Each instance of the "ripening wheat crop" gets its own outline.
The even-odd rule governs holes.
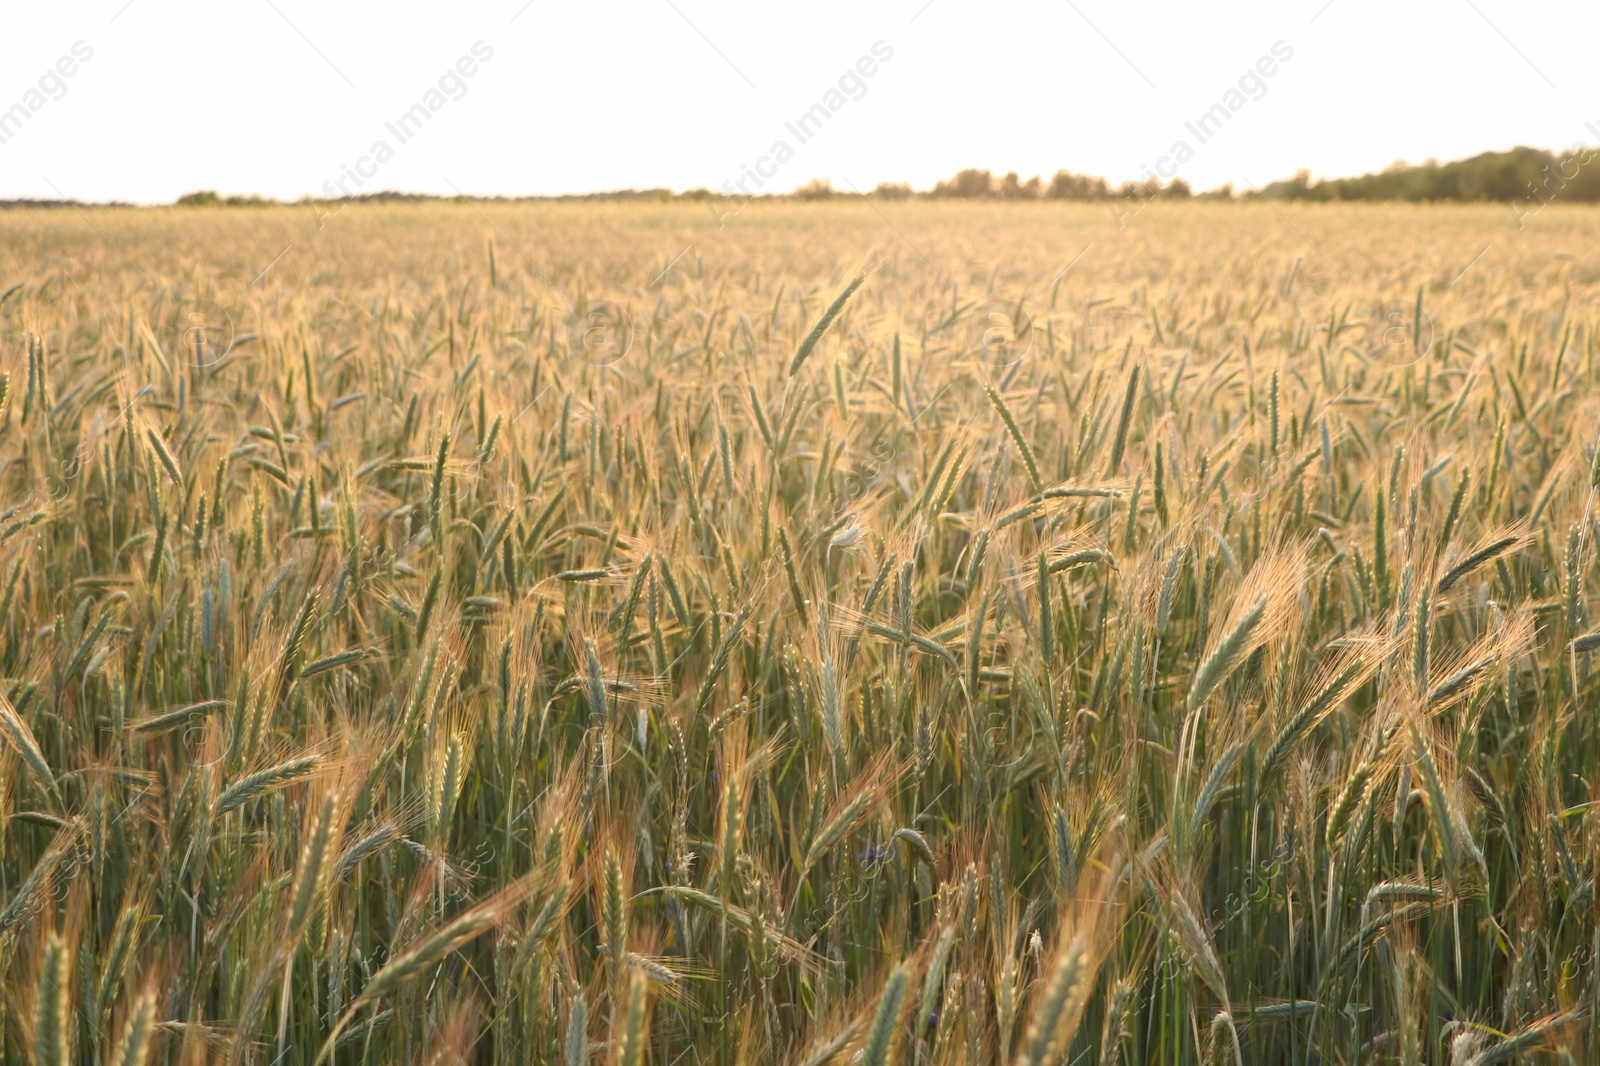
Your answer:
[[[1122,1064],[1593,1062],[1600,1049],[1598,621],[1600,213],[1552,208],[1519,226],[1500,209],[1155,204],[1120,220],[1081,206],[871,203],[750,204],[720,220],[696,205],[503,204],[0,212],[0,1035],[6,1063]]]

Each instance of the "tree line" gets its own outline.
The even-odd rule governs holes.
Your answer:
[[[1253,190],[1237,195],[1230,184],[1197,195],[1181,177],[1164,185],[1158,177],[1112,185],[1104,179],[1059,170],[1047,181],[1036,176],[1024,181],[1014,171],[998,177],[985,169],[964,169],[925,192],[915,192],[908,184],[880,184],[873,194],[884,199],[930,198],[937,199],[1099,201],[1113,199],[1188,198],[1203,199],[1264,198],[1301,201],[1512,202],[1600,202],[1600,166],[1591,166],[1600,149],[1580,147],[1558,152],[1524,146],[1501,152],[1487,152],[1465,159],[1442,163],[1432,160],[1415,165],[1398,162],[1379,172],[1344,178],[1314,180],[1306,169],[1289,179],[1272,182],[1259,192]],[[816,181],[796,191],[796,198],[820,199],[833,192],[826,182]]]

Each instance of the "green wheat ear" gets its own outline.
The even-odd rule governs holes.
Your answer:
[[[646,1053],[648,1038],[647,1024],[649,979],[645,973],[635,972],[632,976],[628,991],[625,1019],[619,1046],[619,1066],[642,1066]]]
[[[850,298],[865,280],[865,275],[857,275],[827,308],[801,343],[788,367],[788,376],[792,378],[808,358],[824,334]]]
[[[33,1016],[32,1061],[50,1066],[67,1066],[71,1061],[71,1021],[68,991],[70,984],[66,946],[58,934],[52,933],[46,943],[40,967]]]
[[[154,1040],[156,1028],[156,1007],[154,994],[147,993],[139,997],[127,1019],[112,1060],[113,1066],[143,1066],[148,1060]]]
[[[1139,364],[1135,363],[1130,367],[1120,416],[1118,422],[1107,474],[1114,476],[1120,468],[1128,439],[1128,435],[1137,399],[1137,392],[1140,370]]]
[[[1202,703],[1226,678],[1238,661],[1252,634],[1264,617],[1267,604],[1264,598],[1255,602],[1252,606],[1217,644],[1213,651],[1204,659],[1196,673],[1185,701],[1191,712]]]
[[[583,992],[579,990],[574,993],[570,1005],[566,1033],[564,1059],[566,1066],[587,1066],[589,1059],[588,1038],[587,1034],[588,1016],[587,1007]]]
[[[862,1066],[887,1066],[891,1063],[898,1030],[898,1021],[910,976],[910,966],[902,961],[892,970],[881,994],[862,1051]]]
[[[1013,414],[1003,397],[989,382],[984,382],[985,393],[991,404],[1000,415],[1014,444],[1023,460],[1034,493],[1043,493],[1044,485],[1035,456]]]

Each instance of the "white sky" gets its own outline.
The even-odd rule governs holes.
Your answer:
[[[1600,4],[1503,0],[1232,0],[1210,3],[1108,0],[830,0],[795,6],[732,0],[502,0],[450,3],[301,0],[125,0],[48,4],[7,0],[0,26],[0,196],[165,202],[196,188],[288,198],[317,193],[384,139],[394,153],[349,190],[522,195],[653,187],[720,189],[783,139],[794,152],[765,183],[784,192],[818,176],[845,190],[901,180],[923,189],[967,166],[1048,176],[1059,167],[1121,181],[1139,176],[1183,138],[1195,152],[1177,171],[1197,187],[1262,185],[1304,167],[1323,177],[1380,169],[1395,160],[1449,159],[1519,144],[1556,147],[1600,140],[1600,63],[1593,62]],[[1294,52],[1206,144],[1184,130],[1280,40]],[[480,40],[492,53],[406,144],[385,129]],[[878,41],[893,52],[815,135],[802,144],[784,125],[820,101]],[[60,82],[38,83],[80,40],[93,54]],[[4,112],[36,105],[7,131]]]

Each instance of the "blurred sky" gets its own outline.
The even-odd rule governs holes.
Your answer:
[[[721,188],[761,162],[765,191],[786,191],[817,177],[845,190],[900,180],[922,189],[966,166],[1049,176],[1059,167],[1120,181],[1140,177],[1183,140],[1193,155],[1164,163],[1200,190],[1231,181],[1240,190],[1309,169],[1318,177],[1378,170],[1396,160],[1450,159],[1520,144],[1550,147],[1599,142],[1600,66],[1592,60],[1600,4],[1501,0],[1287,0],[1208,3],[1096,0],[856,0],[789,5],[718,0],[516,0],[446,3],[303,0],[97,0],[91,3],[6,4],[0,64],[0,196],[165,202],[197,188],[289,199],[336,190],[346,167],[368,172],[343,191],[401,190],[445,194],[554,194],[634,187]],[[1215,105],[1239,104],[1204,142],[1185,126]],[[430,111],[403,143],[386,125],[417,104]],[[804,141],[786,126],[818,103],[828,112]],[[1239,85],[1277,45],[1292,56]]]

